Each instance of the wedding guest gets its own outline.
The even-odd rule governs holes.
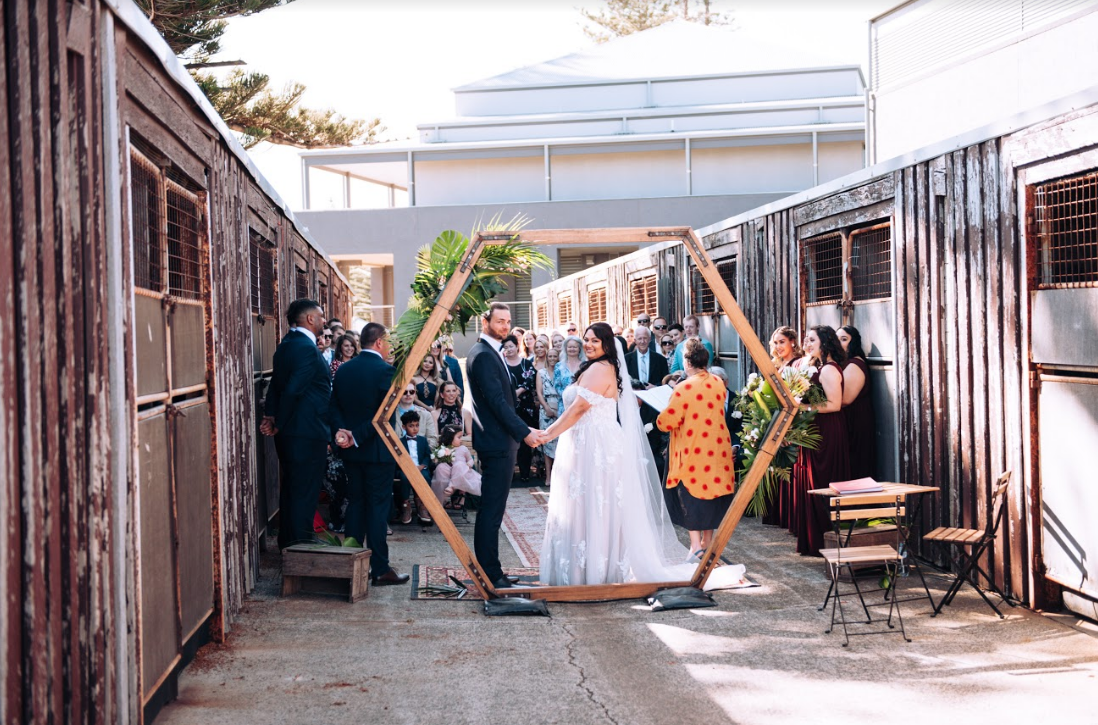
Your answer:
[[[533,354],[530,360],[535,370],[538,371],[545,369],[547,364],[546,357],[549,346],[548,340],[538,336],[533,343]]]
[[[546,364],[544,368],[538,371],[536,382],[536,390],[539,406],[539,429],[546,430],[560,415],[561,395],[554,381],[554,375],[556,366],[559,361],[559,352],[553,348],[549,348],[546,352],[545,360]],[[546,474],[545,482],[547,487],[551,485],[553,463],[556,456],[556,447],[557,443],[555,439],[542,445],[542,452],[545,460]]]
[[[537,336],[533,331],[526,331],[522,338],[523,346],[522,354],[533,363],[535,356],[535,348]]]
[[[650,328],[652,323],[652,319],[648,313],[642,313],[637,316],[636,321],[636,327],[642,327]]]
[[[624,337],[627,344],[626,347],[626,352],[629,352],[635,349],[635,330],[632,328],[627,328],[624,333]]]
[[[440,431],[445,428],[453,426],[461,429],[464,435],[471,435],[472,427],[471,415],[463,409],[460,394],[460,390],[454,382],[448,381],[442,384],[437,398],[438,404],[435,410],[431,413],[433,422],[436,430]],[[431,448],[437,447],[434,443]]]
[[[438,445],[438,432],[432,412],[425,409],[415,403],[415,389],[413,383],[408,383],[403,390],[395,412],[395,417],[398,422],[403,414],[410,411],[416,412],[421,423],[420,431],[422,435],[427,438],[428,443],[432,449]],[[403,426],[398,426],[398,432],[402,438],[405,434]]]
[[[782,326],[773,331],[770,341],[770,353],[772,362],[779,370],[794,365],[804,357],[804,352],[797,341],[798,335],[792,327]]]
[[[402,414],[399,419],[405,434],[400,438],[413,464],[420,472],[426,480],[431,481],[430,464],[430,454],[431,448],[426,438],[419,434],[421,422],[419,414],[414,411],[409,411]],[[400,468],[396,469],[400,480],[400,500],[398,504],[401,524],[410,524],[412,519],[412,503],[415,503],[416,515],[421,525],[429,525],[434,522],[418,494],[415,494],[411,482]]]
[[[450,371],[448,366],[443,359],[444,355],[442,341],[437,338],[430,348],[430,357],[435,361],[435,370],[437,371],[439,379],[444,382],[450,379]]]
[[[327,325],[328,329],[339,328],[342,335],[344,326],[339,318],[333,318],[327,321]]]
[[[565,339],[565,336],[558,331],[554,330],[550,337],[551,347],[557,350],[559,356],[563,354],[563,347]]]
[[[689,530],[692,557],[698,558],[711,542],[715,530],[723,519],[733,496],[734,476],[730,438],[722,413],[727,394],[724,384],[706,371],[711,356],[700,339],[690,338],[685,343],[683,354],[686,379],[676,387],[668,406],[657,418],[658,429],[671,433],[669,448],[669,464],[666,483],[668,509],[672,522]]]
[[[678,323],[674,323],[667,327],[668,334],[670,334],[676,347],[684,340],[684,329],[682,325]]]
[[[620,338],[624,339],[624,327],[619,324],[615,324],[610,327],[614,336]]]
[[[516,412],[524,423],[532,429],[537,429],[538,421],[537,405],[534,391],[536,380],[536,372],[530,361],[520,355],[518,342],[514,335],[509,335],[502,340],[501,352],[509,371]],[[524,483],[529,482],[533,449],[524,442],[519,445],[517,460],[519,469],[520,481]]]
[[[442,359],[446,366],[449,372],[449,379],[456,383],[460,391],[461,399],[464,400],[465,394],[465,387],[463,374],[459,360],[454,355],[454,347],[452,339],[448,336],[441,339],[443,354]]]
[[[675,344],[674,338],[670,335],[664,335],[660,337],[660,351],[667,361],[669,366],[674,354]]]
[[[438,373],[436,360],[429,355],[422,361],[419,369],[412,380],[416,390],[416,403],[429,411],[433,411],[436,403],[437,392],[443,381]]]
[[[725,385],[726,393],[724,408],[724,421],[729,434],[735,462],[733,469],[735,475],[742,466],[742,451],[738,435],[742,429],[743,423],[742,417],[737,419],[733,414],[734,410],[733,392],[731,390],[728,375],[724,368],[717,366],[711,366],[708,371]]]
[[[685,379],[684,371],[677,371],[679,372],[669,374],[663,378],[662,383],[664,385],[670,385],[671,387],[675,387]]]
[[[811,412],[817,412],[814,421],[822,438],[816,450],[801,448],[791,474],[791,532],[797,535],[797,552],[803,555],[819,555],[828,516],[826,501],[808,493],[811,489],[825,488],[833,482],[849,479],[849,447],[845,416],[842,411],[843,389],[842,365],[846,356],[833,328],[819,325],[811,327],[804,339],[804,349],[814,369],[811,379],[812,383],[821,385],[827,398],[824,403],[805,407]]]
[[[279,546],[281,550],[295,543],[312,541],[314,537],[314,515],[326,472],[326,451],[331,436],[328,420],[332,380],[327,367],[318,351],[317,338],[324,330],[323,308],[314,300],[300,299],[290,304],[286,312],[289,330],[277,347],[273,359],[273,372],[264,403],[264,416],[260,428],[262,435],[273,436],[281,468]]]
[[[654,335],[661,336],[668,332],[668,324],[667,319],[661,316],[658,316],[652,319],[651,324],[651,328],[654,334]]]
[[[481,475],[475,470],[472,453],[464,444],[461,428],[454,426],[442,429],[442,446],[451,449],[452,462],[441,461],[436,465],[431,482],[432,490],[445,508],[459,510],[464,507],[466,492],[478,497],[481,492]]]
[[[317,347],[320,351],[326,365],[330,365],[333,358],[332,342],[334,337],[333,333],[329,330],[325,328],[317,337]]]
[[[333,339],[337,339],[348,332],[338,320],[329,321],[328,328],[333,334]]]
[[[330,364],[330,372],[333,378],[340,365],[354,358],[359,352],[358,345],[354,338],[349,335],[345,334],[337,338],[332,347],[334,352]]]
[[[651,344],[651,333],[648,328],[642,326],[637,329],[635,335],[636,348],[625,355],[625,364],[634,388],[650,389],[659,385],[668,371],[667,360]],[[647,436],[650,447],[661,481],[665,473],[663,435],[654,424],[659,412],[647,404],[641,408],[641,421],[647,426],[652,424]]]
[[[565,339],[563,347],[564,357],[555,365],[553,381],[558,393],[563,394],[564,389],[572,383],[584,360],[582,339],[574,335]]]
[[[383,404],[396,370],[384,360],[391,355],[388,339],[388,332],[383,325],[371,322],[364,327],[361,334],[363,353],[341,366],[333,383],[332,416],[336,442],[341,448],[348,477],[348,503],[345,529],[348,534],[371,550],[370,574],[373,585],[390,585],[407,583],[409,577],[398,573],[388,562],[387,521],[392,504],[396,464],[392,455],[382,441],[371,421]]]
[[[693,315],[689,315],[683,319],[682,327],[684,339],[698,337],[709,354],[710,360],[714,360],[714,348],[708,341],[699,337],[699,321],[697,317]],[[676,347],[674,357],[671,363],[671,372],[675,372],[684,369],[683,356],[683,351],[684,347],[681,341]]]
[[[525,329],[521,327],[514,327],[510,334],[516,338],[519,355],[523,357],[528,357],[528,353],[524,349],[524,345]]]
[[[837,336],[847,355],[847,362],[843,372],[844,383],[843,402],[850,448],[850,479],[874,477],[876,473],[876,439],[877,433],[868,365],[860,333],[855,327],[847,325],[838,329]]]
[[[578,330],[577,324],[570,321],[566,323],[564,331],[567,336],[577,336]]]

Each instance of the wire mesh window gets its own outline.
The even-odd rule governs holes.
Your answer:
[[[318,295],[317,300],[328,315],[332,315],[331,307],[329,297],[329,290],[328,285],[322,282],[318,282]]]
[[[274,245],[256,230],[250,229],[250,283],[251,305],[253,313],[268,316],[275,315],[276,306],[275,299],[275,284],[276,274]]]
[[[803,270],[807,303],[811,304],[815,303],[836,302],[842,299],[843,286],[842,281],[842,234],[838,232],[830,232],[808,239],[802,240],[802,248]]]
[[[200,198],[173,181],[166,181],[168,271],[168,290],[170,294],[189,299],[202,299],[200,225]]]
[[[694,314],[715,314],[715,295],[699,269],[696,267],[691,267],[691,312]]]
[[[131,222],[134,247],[134,267],[135,283],[138,287],[158,292],[162,291],[162,266],[163,246],[161,217],[162,189],[160,169],[136,149],[131,149]]]
[[[304,299],[309,298],[309,284],[308,275],[307,270],[299,266],[295,266],[295,299]]]
[[[646,314],[652,317],[658,315],[658,283],[656,274],[652,274],[630,280],[630,320],[636,320],[641,314]]]
[[[570,294],[558,297],[558,319],[559,323],[562,327],[569,322],[573,322],[573,302]]]
[[[1037,283],[1039,288],[1076,287],[1098,287],[1098,171],[1087,174],[1037,185],[1033,194],[1037,263]]]
[[[717,271],[727,287],[730,293],[734,296],[736,295],[738,262],[736,258],[717,263]]]
[[[548,318],[548,304],[544,301],[536,302],[536,329],[539,331],[543,331],[547,329],[549,325]]]
[[[851,242],[850,263],[852,286],[852,300],[857,301],[887,299],[892,296],[891,227],[889,223],[851,232]]]
[[[607,321],[607,289],[604,287],[588,290],[588,324]]]

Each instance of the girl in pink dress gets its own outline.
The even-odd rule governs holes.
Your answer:
[[[474,470],[474,463],[472,453],[464,444],[461,426],[446,426],[439,435],[440,446],[450,449],[453,463],[439,462],[436,466],[432,479],[432,490],[447,509],[461,509],[464,504],[464,494],[481,495],[481,474]]]

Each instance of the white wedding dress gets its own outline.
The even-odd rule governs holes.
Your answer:
[[[690,580],[698,565],[688,561],[689,551],[678,539],[664,506],[662,490],[640,418],[635,396],[627,383],[616,401],[574,383],[564,390],[563,403],[567,408],[579,395],[592,405],[579,420],[560,436],[553,471],[545,535],[540,557],[540,582],[549,585],[585,585],[631,582],[684,582]],[[704,589],[717,589],[743,585],[744,566],[719,566],[709,576]],[[625,360],[621,345],[617,343],[619,360]]]

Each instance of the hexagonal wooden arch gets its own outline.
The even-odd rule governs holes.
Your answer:
[[[793,422],[797,406],[764,348],[693,229],[679,228],[625,228],[541,230],[500,233],[487,231],[474,235],[459,269],[448,281],[406,360],[417,361],[424,358],[451,308],[460,295],[485,245],[505,243],[514,240],[533,245],[596,245],[681,240],[738,334],[763,378],[769,381],[780,403],[753,464],[737,491],[727,513],[690,581],[666,582],[639,582],[597,585],[519,587],[506,589],[505,595],[559,601],[602,601],[643,598],[663,588],[687,585],[701,587],[719,561],[719,557],[734,531],[759,483]],[[411,379],[417,366],[406,364],[394,379],[385,403],[373,420],[373,424],[466,570],[478,592],[486,599],[499,596],[465,541],[432,491],[429,484],[413,464],[396,431],[390,424],[402,391]]]

